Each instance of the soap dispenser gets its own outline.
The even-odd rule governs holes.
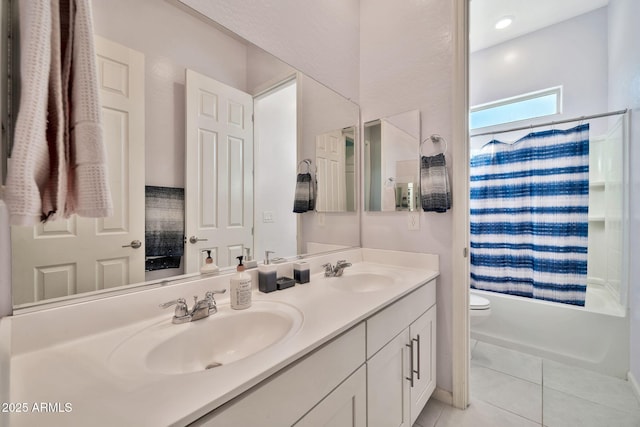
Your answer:
[[[265,258],[264,263],[258,266],[258,281],[259,279],[258,287],[260,292],[268,293],[277,290],[277,266],[270,263],[269,255],[273,253],[273,251],[265,251]]]
[[[251,276],[245,272],[245,267],[242,262],[244,256],[238,256],[239,263],[237,267],[237,272],[230,280],[230,304],[231,308],[236,310],[245,309],[251,306],[252,302],[252,293]]]
[[[257,266],[257,260],[253,259],[251,256],[251,250],[248,246],[245,250],[246,254],[244,260],[244,264],[246,269],[256,268]]]
[[[205,260],[205,263],[201,266],[200,271],[202,274],[206,274],[217,273],[219,270],[218,266],[214,264],[213,260],[211,256],[211,250],[203,250],[202,253],[206,252],[207,256]]]

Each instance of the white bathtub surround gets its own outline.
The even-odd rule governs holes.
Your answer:
[[[589,287],[587,291],[586,308],[578,307],[483,291],[472,291],[488,299],[491,303],[492,314],[485,322],[471,327],[472,338],[586,369],[621,378],[626,378],[629,367],[629,321],[625,314],[625,310],[618,308],[601,293]]]
[[[2,319],[0,331],[13,334],[11,349],[11,393],[9,401],[53,401],[73,404],[73,411],[65,414],[12,415],[11,426],[33,425],[34,421],[51,425],[108,425],[121,424],[150,425],[187,424],[250,388],[290,363],[344,332],[382,308],[436,277],[438,256],[363,249],[355,249],[307,259],[311,269],[312,281],[286,290],[264,294],[255,291],[254,304],[274,302],[289,304],[302,313],[303,321],[298,332],[281,343],[249,357],[212,370],[181,375],[164,375],[148,372],[137,375],[122,375],[111,370],[109,360],[116,347],[145,326],[164,321],[172,328],[185,325],[170,325],[173,309],[160,310],[158,304],[180,297],[203,296],[206,290],[228,287],[229,275],[208,277],[180,285],[173,285],[28,313]],[[322,263],[346,259],[354,265],[346,269],[344,274],[375,273],[395,277],[394,284],[380,291],[359,293],[345,292],[331,285],[322,276]],[[278,265],[279,274],[291,275],[292,262]],[[217,302],[221,308],[227,307],[228,299],[226,295]],[[4,343],[10,338],[3,334],[0,338]]]

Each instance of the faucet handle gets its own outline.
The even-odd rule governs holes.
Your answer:
[[[330,262],[322,265],[322,266],[324,269],[324,276],[327,277],[331,277],[333,274],[333,267],[331,263]]]
[[[188,315],[188,307],[184,298],[178,298],[178,299],[164,303],[159,305],[160,308],[167,308],[171,306],[176,305],[174,316],[177,318],[184,317]]]
[[[217,290],[207,291],[205,294],[205,299],[208,303],[211,314],[213,314],[217,312],[217,307],[214,295],[217,294],[222,294],[226,293],[226,289],[219,289],[221,290]]]

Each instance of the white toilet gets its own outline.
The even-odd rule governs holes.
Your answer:
[[[491,305],[488,299],[474,293],[470,291],[470,299],[469,303],[470,311],[470,323],[472,326],[480,323],[487,319],[491,313]]]

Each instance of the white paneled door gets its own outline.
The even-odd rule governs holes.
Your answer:
[[[243,255],[244,247],[252,247],[253,205],[253,132],[252,128],[253,100],[250,95],[191,70],[186,70],[186,166],[185,215],[187,243],[185,249],[185,273],[198,272],[205,256],[203,250],[210,250],[216,264],[223,267],[236,264],[236,256]]]
[[[14,283],[21,283],[13,289],[13,300],[16,305],[85,292],[104,289],[144,281],[144,179],[145,175],[144,160],[144,54],[96,36],[96,51],[104,136],[108,159],[110,184],[114,206],[114,215],[108,218],[92,219],[75,216],[31,227],[12,227],[12,273]]]

